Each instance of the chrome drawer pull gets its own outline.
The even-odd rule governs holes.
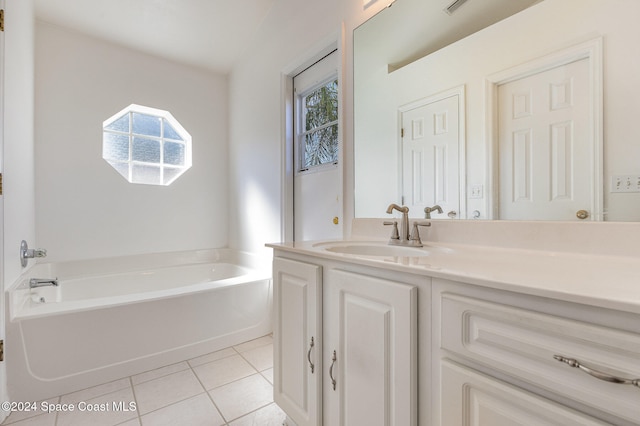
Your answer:
[[[311,352],[314,346],[314,337],[311,337],[311,339],[309,349],[307,355],[307,357],[312,375],[314,372],[314,365],[311,360],[310,355],[311,357]]]
[[[337,360],[337,355],[335,350],[333,351],[332,362],[329,370],[329,374],[332,384],[333,389],[335,392],[336,388],[336,381],[333,376],[333,369],[334,365]]]
[[[622,378],[610,375],[587,367],[583,365],[575,359],[568,358],[558,355],[554,355],[554,359],[567,364],[572,367],[577,368],[598,379],[609,382],[617,384],[626,384],[635,386],[640,388],[640,379],[630,379]]]

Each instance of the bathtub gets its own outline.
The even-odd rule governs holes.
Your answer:
[[[33,401],[71,392],[215,351],[271,332],[271,291],[270,270],[250,255],[225,249],[208,250],[69,262],[36,264],[8,289],[7,306],[7,379],[11,399],[15,401]],[[57,278],[59,285],[29,289],[30,278]]]

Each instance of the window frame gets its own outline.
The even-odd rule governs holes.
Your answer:
[[[192,167],[192,137],[169,111],[135,104],[131,104],[103,122],[102,158],[130,183],[163,186],[169,186]],[[159,142],[159,162],[153,162],[134,160],[133,155],[135,137]],[[128,157],[126,161],[106,157],[106,134],[126,136],[128,140]],[[136,113],[145,116],[161,119],[160,132],[159,136],[141,133],[135,133],[133,129],[133,117]],[[184,161],[182,165],[177,165],[165,162],[165,146],[166,142],[181,144],[184,148]],[[158,182],[143,181],[134,177],[134,166],[158,168],[159,173]],[[128,114],[129,128],[127,132],[108,128],[111,124],[121,119]],[[164,121],[169,124],[182,140],[166,137]],[[177,171],[175,176],[165,180],[165,169]],[[127,176],[123,172],[126,166]],[[121,168],[115,167],[120,164]]]

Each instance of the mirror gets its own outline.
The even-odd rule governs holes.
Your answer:
[[[553,0],[528,1],[500,0],[467,0],[451,15],[442,11],[453,1],[399,0],[354,30],[354,208],[356,217],[384,217],[387,206],[393,202],[410,206],[411,217],[424,217],[423,207],[442,204],[443,212],[433,211],[431,218],[640,221],[640,144],[631,125],[636,117],[640,85],[634,83],[640,70],[640,55],[634,54],[634,41],[640,39],[640,29],[634,19],[640,15],[640,3],[635,0]],[[542,129],[526,132],[508,126],[509,120],[531,115],[542,108],[558,110],[583,104],[575,114],[587,121],[570,118],[549,118]],[[551,79],[532,92],[517,85],[543,74]],[[539,107],[534,101],[540,92],[546,96]],[[427,134],[430,142],[414,142]],[[448,142],[437,139],[447,133]],[[535,153],[540,145],[545,153]],[[509,201],[517,208],[510,210]]]

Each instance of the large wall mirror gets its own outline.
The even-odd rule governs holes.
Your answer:
[[[471,0],[455,2],[458,9],[446,10],[453,0],[398,0],[354,31],[354,197],[355,217],[384,217],[387,206],[392,202],[409,206],[411,217],[425,217],[424,207],[442,206],[442,213],[434,209],[431,218],[527,220],[640,221],[640,139],[633,124],[640,114],[640,85],[636,81],[640,73],[640,56],[635,46],[640,37],[640,28],[635,21],[640,14],[640,3],[636,0]]]

